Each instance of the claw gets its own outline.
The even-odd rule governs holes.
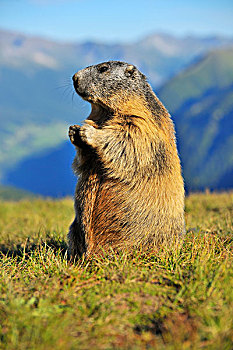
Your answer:
[[[70,126],[69,129],[68,135],[71,141],[75,146],[77,142],[77,140],[74,140],[78,138],[79,134],[80,126],[78,125],[72,125],[74,126]]]

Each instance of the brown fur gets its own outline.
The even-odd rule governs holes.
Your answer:
[[[112,95],[100,91],[101,81],[95,84],[93,90],[86,89],[88,95],[84,98],[92,103],[92,111],[83,126],[70,126],[70,137],[72,142],[77,148],[77,154],[73,167],[79,178],[75,195],[75,206],[76,216],[68,234],[71,257],[86,255],[97,251],[101,248],[119,248],[133,246],[147,246],[151,244],[157,245],[181,237],[184,232],[184,189],[179,158],[177,153],[173,123],[167,111],[151,90],[146,94],[144,86],[146,84],[137,71],[132,73],[137,77],[138,90],[130,90],[130,85],[125,89],[117,89]],[[74,84],[77,92],[81,94],[83,76],[88,73],[88,79],[92,79],[90,73],[97,65],[77,73],[78,85]]]

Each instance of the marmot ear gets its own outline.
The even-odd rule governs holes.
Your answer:
[[[135,66],[131,65],[128,65],[126,68],[125,72],[126,76],[131,76],[133,74],[135,70]]]

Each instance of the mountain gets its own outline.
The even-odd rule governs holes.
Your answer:
[[[35,194],[52,197],[62,197],[68,195],[73,195],[75,190],[76,178],[73,174],[71,167],[75,153],[74,146],[69,142],[67,141],[55,148],[49,149],[36,156],[30,156],[21,161],[17,166],[6,174],[4,181],[5,184],[25,189]]]
[[[8,186],[1,186],[0,184],[0,201],[16,201],[24,199],[30,199],[35,198],[35,196],[34,194],[27,191],[22,190],[14,187]]]
[[[173,78],[160,89],[159,96],[170,112],[175,122],[179,150],[182,162],[187,191],[202,190],[206,188],[215,189],[226,189],[233,188],[233,67],[233,49],[213,51],[211,52]],[[5,183],[18,186],[47,196],[59,196],[73,193],[76,180],[72,174],[71,165],[74,154],[74,147],[68,142],[64,142],[58,147],[44,151],[40,155],[28,157],[12,170],[8,172],[5,178]]]
[[[39,180],[36,186],[31,187],[31,181],[37,179],[43,168],[38,168],[27,182],[20,182],[27,178],[24,169],[28,166],[32,174],[35,166],[34,159],[47,163],[48,156],[57,150],[63,152],[66,147],[68,125],[79,124],[88,114],[90,106],[73,93],[71,77],[77,70],[91,64],[111,59],[118,60],[124,60],[136,64],[148,77],[152,85],[158,90],[162,83],[167,82],[175,75],[194,62],[198,65],[199,56],[217,48],[233,47],[233,39],[215,36],[202,38],[192,36],[180,38],[165,34],[155,34],[147,37],[135,43],[125,44],[110,44],[90,42],[82,43],[61,43],[36,37],[31,37],[20,33],[16,33],[0,30],[0,171],[0,183],[15,185],[46,195],[55,195],[56,189],[52,190],[52,183],[46,188],[39,188]],[[66,192],[59,189],[57,193],[64,195],[71,192],[71,188]],[[63,169],[54,165],[54,170],[58,173]],[[64,151],[65,156],[71,159],[72,151],[70,156]],[[171,90],[169,98],[175,98]],[[188,93],[183,97],[189,99]],[[51,168],[50,174],[54,173]],[[20,173],[25,174],[23,178]],[[168,87],[169,83],[164,85]]]
[[[63,74],[63,80],[71,76],[77,69],[103,61],[112,59],[117,60],[123,60],[133,63],[149,77],[152,85],[157,87],[194,59],[200,55],[215,48],[221,48],[233,45],[233,38],[217,36],[201,37],[194,36],[178,37],[162,33],[157,33],[146,37],[135,43],[123,44],[118,43],[112,44],[108,44],[97,42],[73,43],[65,43],[57,42],[37,37],[33,37],[19,33],[0,30],[0,65],[12,69],[23,72],[26,76],[31,77],[37,72],[40,72],[45,69]],[[62,77],[58,76],[57,81]]]
[[[202,190],[206,188],[215,189],[227,189],[233,187],[233,49],[226,50],[218,50],[208,54],[172,79],[162,87],[159,93],[160,98],[168,108],[175,121],[180,153],[183,165],[184,176],[186,181],[186,187],[190,190]]]

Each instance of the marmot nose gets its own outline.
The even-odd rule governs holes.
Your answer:
[[[72,78],[73,80],[73,82],[76,86],[78,83],[78,73],[75,73]]]

